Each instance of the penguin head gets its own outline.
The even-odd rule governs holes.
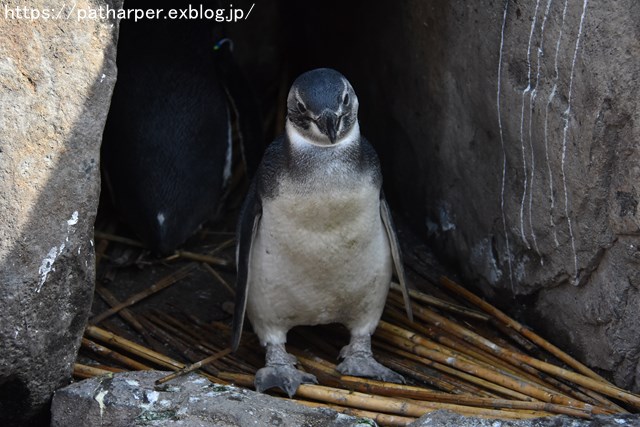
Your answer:
[[[287,107],[288,111],[287,120],[288,133],[290,127],[307,141],[313,144],[329,146],[341,141],[353,130],[358,130],[357,114],[359,105],[357,97],[349,81],[340,73],[332,69],[322,68],[306,72],[298,77],[294,82],[288,94]]]

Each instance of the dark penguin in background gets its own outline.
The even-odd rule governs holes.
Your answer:
[[[214,50],[216,36],[211,23],[205,20],[144,20],[122,20],[117,55],[118,77],[104,134],[102,153],[104,175],[115,206],[121,217],[153,252],[159,255],[170,254],[189,237],[205,221],[212,218],[218,210],[225,185],[231,174],[232,138],[230,113]],[[146,7],[154,3],[126,2],[129,7]]]
[[[288,94],[286,132],[268,147],[245,201],[239,222],[237,255],[238,273],[232,347],[238,349],[245,312],[266,351],[266,366],[257,372],[255,382],[258,392],[277,386],[292,396],[301,383],[316,383],[316,377],[295,368],[296,359],[285,351],[286,334],[293,326],[340,323],[347,327],[351,335],[350,343],[342,349],[340,356],[343,360],[337,368],[342,374],[368,377],[402,383],[404,378],[374,360],[371,349],[371,338],[383,311],[394,266],[402,287],[408,316],[412,318],[398,243],[389,209],[381,189],[382,177],[378,158],[373,148],[360,134],[358,119],[358,99],[351,85],[343,75],[332,69],[317,69],[301,75],[294,83]]]

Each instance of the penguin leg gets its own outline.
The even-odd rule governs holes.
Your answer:
[[[300,384],[305,383],[310,383],[317,384],[318,382],[315,376],[309,373],[303,372],[295,368],[296,358],[286,352],[284,344],[267,344],[266,349],[265,366],[256,373],[254,385],[258,393],[271,388],[278,387],[287,393],[291,397],[295,394]]]
[[[337,370],[344,375],[365,377],[383,381],[404,384],[405,380],[401,375],[382,365],[374,359],[371,349],[371,337],[369,334],[363,335],[356,335],[352,334],[351,339],[349,344],[342,348],[339,356],[344,360],[337,366]]]

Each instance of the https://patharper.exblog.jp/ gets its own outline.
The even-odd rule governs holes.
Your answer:
[[[37,8],[22,5],[18,6],[4,5],[2,12],[5,19],[16,20],[104,20],[126,19],[135,21],[160,19],[177,20],[194,20],[203,19],[218,22],[236,22],[248,19],[255,5],[253,2],[249,8],[244,8],[235,7],[231,4],[224,8],[210,8],[201,4],[190,4],[186,7],[165,9],[161,8],[150,8],[146,9],[138,8],[127,9],[121,8],[114,8],[108,5],[92,6],[80,6],[77,1],[72,3],[62,3],[59,7],[45,8]]]

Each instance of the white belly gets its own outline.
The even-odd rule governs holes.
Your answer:
[[[277,199],[265,201],[259,229],[252,248],[247,312],[254,329],[263,343],[283,343],[290,328],[299,325],[312,325],[336,322],[344,324],[353,332],[361,334],[372,333],[378,323],[386,298],[392,270],[389,242],[380,216],[379,203],[379,189],[369,185],[329,193],[297,194],[286,191],[286,184]]]

